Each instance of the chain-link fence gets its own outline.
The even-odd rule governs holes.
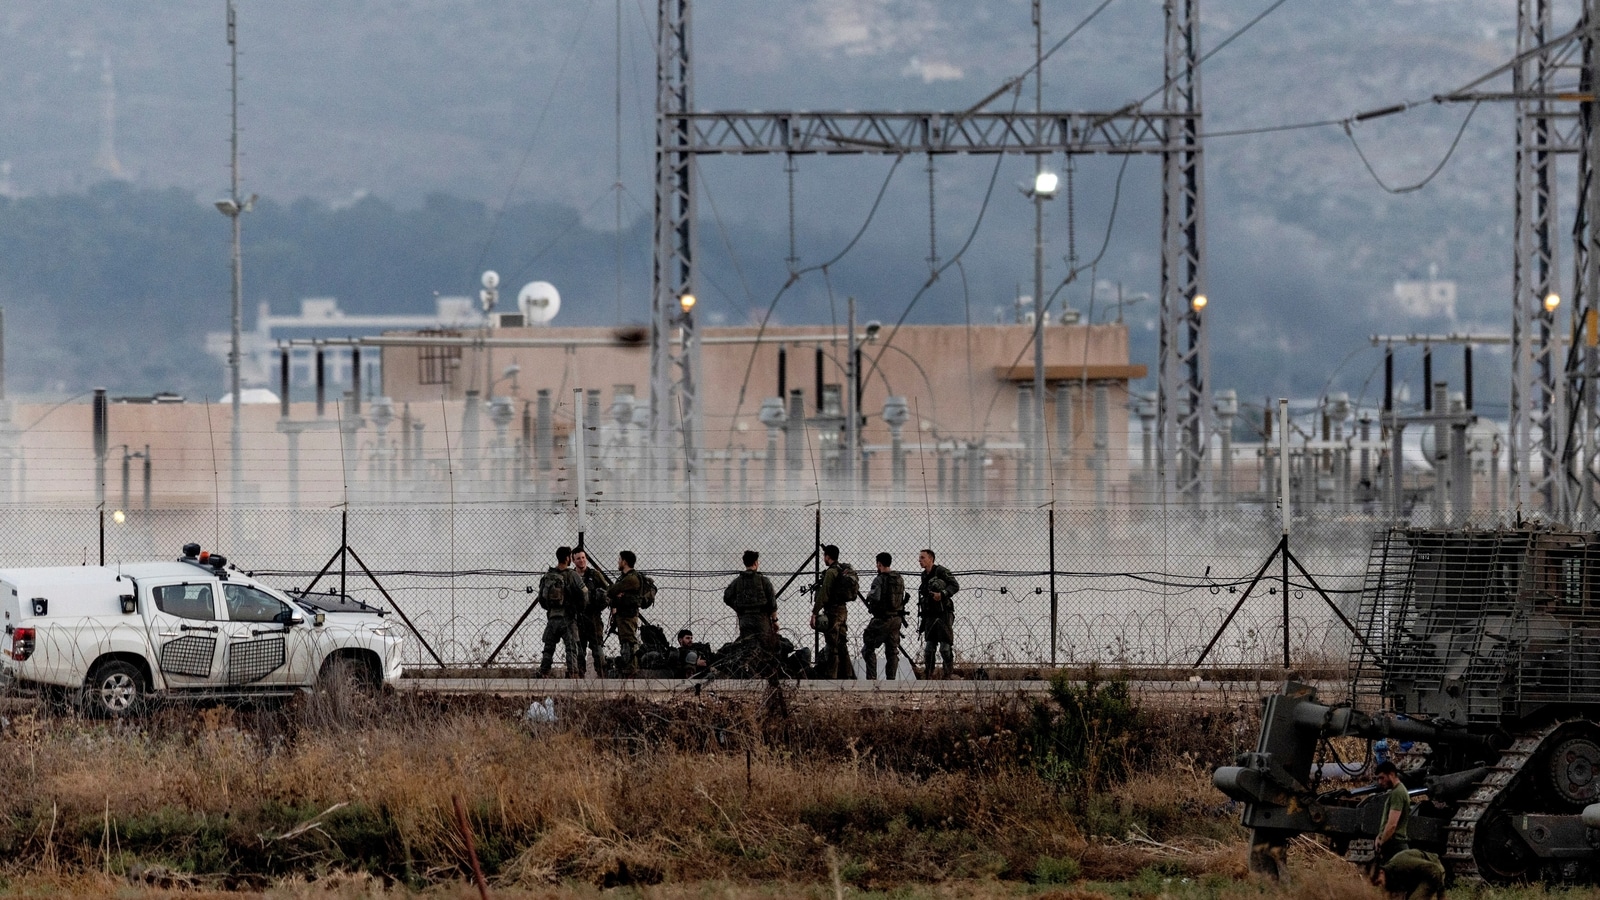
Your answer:
[[[971,665],[1028,667],[1090,663],[1159,667],[1192,665],[1215,637],[1208,665],[1281,665],[1285,611],[1294,664],[1314,665],[1346,659],[1350,638],[1322,595],[1353,617],[1375,521],[1357,516],[1297,524],[1290,546],[1310,578],[1291,566],[1286,606],[1280,565],[1274,561],[1247,600],[1243,593],[1279,544],[1279,522],[1258,513],[1179,510],[1072,510],[887,506],[597,505],[587,518],[584,540],[596,562],[611,570],[621,549],[631,549],[660,586],[659,601],[645,616],[671,633],[685,626],[714,648],[736,636],[735,621],[720,599],[746,548],[760,550],[762,570],[781,588],[779,626],[798,645],[810,646],[808,589],[821,566],[812,554],[818,542],[837,545],[870,585],[875,553],[888,550],[914,592],[917,551],[928,546],[960,579],[955,630],[957,659]],[[531,592],[559,546],[577,544],[578,521],[571,506],[484,503],[313,508],[266,507],[126,511],[123,521],[94,509],[0,507],[0,561],[13,566],[95,564],[134,561],[177,557],[183,544],[196,541],[282,588],[304,588],[332,561],[316,589],[344,590],[363,601],[402,612],[416,630],[405,651],[410,666],[478,666],[504,642],[495,662],[516,665],[538,660],[544,613],[536,609],[513,630],[535,599]],[[858,639],[867,615],[855,606],[850,630]],[[916,637],[908,626],[904,643],[917,656]],[[1226,631],[1220,626],[1243,599]],[[353,555],[336,555],[346,542]]]

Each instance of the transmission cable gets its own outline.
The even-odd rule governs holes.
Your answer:
[[[851,252],[870,226],[892,181],[894,175],[904,158],[904,154],[897,154],[861,226],[841,251],[826,262],[791,272],[783,285],[778,290],[761,319],[738,395],[733,417],[737,419],[745,399],[756,356],[759,351],[765,332],[777,305],[788,290],[806,274],[820,270],[825,272]]]
[[[1096,267],[1107,253],[1120,206],[1120,198],[1123,181],[1131,156],[1123,156],[1114,186],[1113,201],[1101,247],[1095,257],[1086,264],[1077,266],[1071,268],[1040,307],[1041,315],[1036,317],[1034,325],[1035,332],[1042,327],[1043,314],[1049,311],[1058,295],[1086,269]],[[988,405],[989,410],[984,421],[984,430],[987,431],[989,419],[1003,387],[997,387],[995,392]],[[1032,347],[1032,340],[1017,355],[1008,368],[1014,368]]]
[[[495,213],[473,269],[474,273],[481,271],[489,249],[518,186],[522,174],[525,170],[533,152],[543,122],[556,96],[567,68],[579,44],[579,40],[585,28],[594,0],[588,0],[585,5],[577,29],[569,43],[546,100],[536,120],[526,148],[517,166],[500,207]]]
[[[882,358],[892,344],[898,331],[919,301],[939,279],[943,272],[962,258],[975,239],[983,223],[1005,155],[1005,139],[1003,139],[996,155],[996,160],[975,220],[965,240],[950,261],[944,263],[934,270],[908,303],[889,332],[872,361],[872,369],[878,369]],[[1013,97],[1012,114],[1020,100],[1020,90]]]
[[[1203,64],[1284,4],[1288,0],[1276,0],[1266,8],[1196,60],[1189,72],[1199,68]],[[1119,112],[1129,112],[1139,109],[1147,102],[1190,73],[1181,72],[1163,80],[1161,85],[1138,100],[1125,105]]]
[[[1099,15],[1114,0],[1101,0],[1103,1],[1064,36],[1043,53],[1026,69],[1006,81],[988,95],[964,111],[958,118],[963,118],[977,112],[1008,91],[1019,88],[1023,82],[1041,66],[1043,62],[1059,50]]]
[[[1443,157],[1427,176],[1414,184],[1397,187],[1390,186],[1378,174],[1356,139],[1349,121],[1342,123],[1343,131],[1368,172],[1379,186],[1388,193],[1397,195],[1417,191],[1427,186],[1444,168],[1453,156],[1459,145],[1466,130],[1482,101],[1475,101],[1464,118],[1454,138]]]
[[[691,156],[691,163],[694,167],[697,180],[708,201],[721,241],[744,291],[744,308],[747,316],[754,301],[754,297],[742,266],[729,238],[715,200],[710,190],[710,184],[700,169],[697,156]]]

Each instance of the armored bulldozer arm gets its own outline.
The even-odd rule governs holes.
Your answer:
[[[1266,699],[1256,751],[1241,754],[1236,765],[1217,768],[1213,776],[1214,784],[1228,796],[1245,804],[1241,822],[1252,830],[1252,869],[1273,874],[1281,873],[1283,845],[1297,833],[1323,833],[1342,839],[1369,838],[1377,833],[1382,804],[1365,802],[1376,797],[1377,788],[1360,788],[1317,795],[1311,779],[1318,743],[1325,738],[1345,736],[1426,741],[1437,744],[1483,743],[1477,736],[1392,714],[1371,715],[1349,708],[1318,703],[1314,687],[1287,681],[1281,692]],[[1487,772],[1476,767],[1432,780],[1425,790],[1436,799],[1464,796]],[[1421,844],[1443,843],[1444,836],[1435,821],[1412,820],[1412,839]]]

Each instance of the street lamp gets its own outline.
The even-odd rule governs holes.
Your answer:
[[[1208,297],[1204,294],[1196,294],[1192,299],[1191,304],[1194,311],[1198,313],[1204,310],[1208,304]]]
[[[1033,201],[1035,208],[1034,275],[1034,331],[1033,428],[1030,437],[1030,461],[1034,469],[1034,478],[1037,495],[1043,497],[1045,481],[1043,452],[1045,428],[1044,419],[1044,402],[1045,384],[1043,338],[1044,309],[1043,270],[1044,241],[1043,236],[1043,203],[1055,197],[1059,182],[1058,176],[1052,171],[1044,169],[1042,157],[1037,164],[1036,173],[1032,185],[1023,192]]]
[[[497,303],[500,278],[495,270],[487,270],[482,273],[480,281],[482,286],[479,295],[483,317],[482,334],[484,339],[483,346],[484,376],[484,397],[486,401],[490,400],[494,381],[492,373],[493,367],[493,355],[488,343],[491,315]]]
[[[1550,292],[1543,299],[1543,308],[1548,313],[1554,313],[1561,303],[1561,298],[1556,292]]]

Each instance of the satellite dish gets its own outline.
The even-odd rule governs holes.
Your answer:
[[[519,307],[529,325],[543,325],[549,323],[560,309],[560,294],[552,284],[542,281],[535,281],[524,285],[519,291],[517,301]]]

